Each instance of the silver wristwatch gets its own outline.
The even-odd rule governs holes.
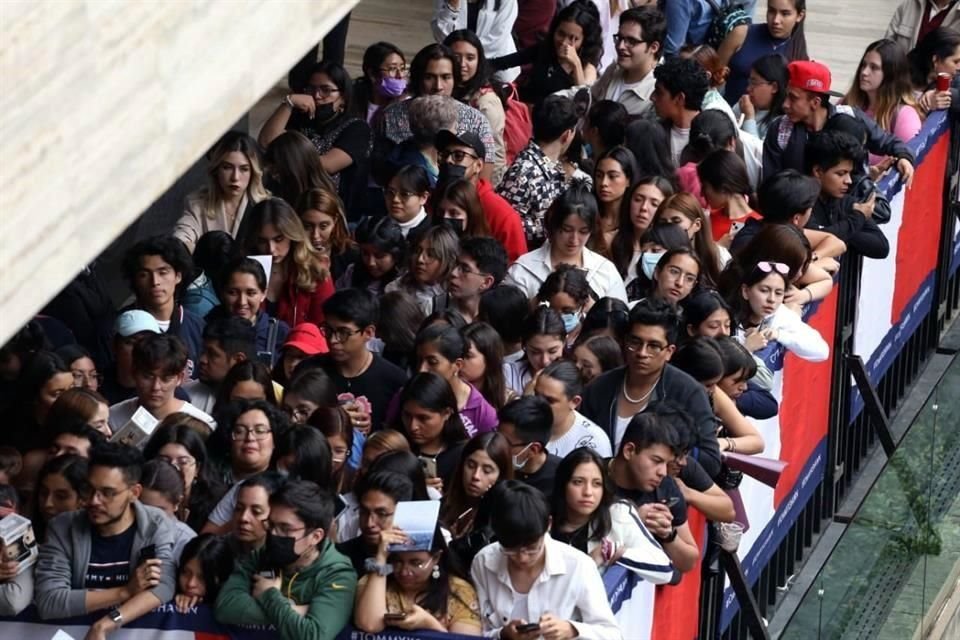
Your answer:
[[[114,607],[108,612],[108,616],[111,620],[117,627],[121,627],[123,624],[123,617],[118,607]]]

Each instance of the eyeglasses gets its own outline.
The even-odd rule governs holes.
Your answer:
[[[129,486],[122,489],[86,487],[79,492],[82,498],[87,502],[92,501],[94,497],[98,496],[105,502],[110,502],[129,489]]]
[[[479,156],[470,153],[462,150],[456,150],[450,151],[444,150],[438,152],[438,159],[443,162],[449,160],[453,160],[454,163],[459,164],[463,162],[466,158],[479,159]]]
[[[322,97],[328,97],[341,91],[336,86],[330,85],[307,85],[304,89],[304,93],[308,95],[319,95]]]
[[[423,255],[427,260],[440,260],[440,256],[438,252],[431,247],[427,247],[417,246],[413,252],[413,258],[418,258]]]
[[[666,267],[664,271],[672,278],[678,278],[683,277],[683,282],[688,285],[695,285],[699,277],[689,273],[685,273],[678,267],[671,265]]]
[[[461,261],[455,263],[453,271],[457,271],[463,275],[469,275],[474,274],[484,276],[488,275],[488,274],[479,270],[474,270],[467,264]]]
[[[296,532],[305,530],[306,526],[291,528],[284,524],[280,523],[273,523],[268,520],[264,523],[267,531],[282,537],[290,537]]]
[[[628,336],[624,341],[624,348],[630,352],[642,352],[645,350],[652,355],[659,355],[668,345],[656,342],[648,342]]]
[[[765,85],[771,85],[774,83],[763,79],[750,78],[748,81],[748,86],[753,87]]]
[[[363,329],[358,329],[354,330],[348,327],[333,327],[327,324],[322,324],[319,328],[322,335],[329,340],[335,340],[342,343],[347,341],[351,336],[362,333]]]
[[[196,464],[196,460],[194,458],[185,456],[184,457],[172,458],[167,456],[159,455],[158,454],[157,459],[168,463],[178,469],[184,469]]]
[[[72,374],[75,386],[81,386],[85,383],[90,384],[96,382],[98,386],[103,383],[103,376],[96,371],[89,372],[85,372],[78,370],[72,370]]]
[[[615,45],[626,44],[627,47],[631,49],[645,42],[644,40],[639,39],[628,36],[623,36],[619,34],[614,34],[612,37]]]
[[[358,509],[358,514],[361,520],[365,520],[372,517],[377,522],[382,523],[392,517],[395,513],[395,511],[388,511],[384,509],[376,509],[372,511],[361,505]]]
[[[538,555],[544,548],[545,541],[542,537],[539,542],[534,545],[514,548],[509,548],[503,547],[502,552],[505,556],[514,557],[524,555]]]
[[[391,201],[395,199],[399,196],[400,200],[408,200],[420,194],[414,192],[404,191],[399,191],[395,189],[387,187],[383,191],[384,195],[387,200]]]
[[[273,432],[269,426],[262,425],[258,425],[254,427],[236,426],[231,429],[230,435],[233,440],[245,440],[252,436],[253,439],[259,441],[264,440]]]
[[[407,74],[408,68],[406,65],[395,66],[379,67],[379,70],[383,73],[388,74],[394,77],[402,77]]]
[[[775,271],[780,274],[785,276],[789,274],[789,268],[785,263],[766,261],[759,261],[756,266],[757,269],[764,273],[772,273]]]

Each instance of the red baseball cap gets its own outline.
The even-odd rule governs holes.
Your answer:
[[[787,86],[812,92],[840,97],[844,95],[831,90],[831,73],[828,67],[819,62],[811,61],[795,61],[788,64],[789,81]]]
[[[327,353],[329,350],[327,342],[317,326],[312,323],[306,322],[295,326],[289,333],[283,347],[293,347],[298,349],[308,356]]]

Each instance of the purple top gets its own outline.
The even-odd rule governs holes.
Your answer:
[[[477,434],[495,431],[499,425],[496,411],[475,387],[469,383],[467,383],[470,388],[470,393],[466,405],[458,412],[465,427],[467,437],[471,438]],[[385,426],[394,425],[398,420],[400,412],[400,391],[397,391],[387,406]]]

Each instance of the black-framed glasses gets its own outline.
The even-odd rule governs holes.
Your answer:
[[[629,336],[624,339],[624,348],[630,352],[642,352],[645,350],[652,355],[659,355],[668,345],[657,342],[649,342]]]
[[[438,159],[443,162],[450,160],[457,164],[462,163],[466,158],[470,158],[474,160],[479,159],[479,156],[470,153],[462,150],[454,150],[450,151],[444,150],[438,152]]]
[[[270,435],[272,431],[270,427],[265,425],[257,425],[253,427],[239,425],[231,428],[230,435],[233,440],[246,440],[249,436],[258,441],[264,440]]]
[[[622,43],[631,49],[640,45],[646,41],[628,36],[624,36],[618,33],[613,35],[612,38],[614,42],[617,46]]]
[[[348,327],[336,327],[326,324],[322,324],[319,328],[322,335],[329,340],[336,340],[341,343],[345,342],[354,335],[362,333],[363,329],[352,329]]]

